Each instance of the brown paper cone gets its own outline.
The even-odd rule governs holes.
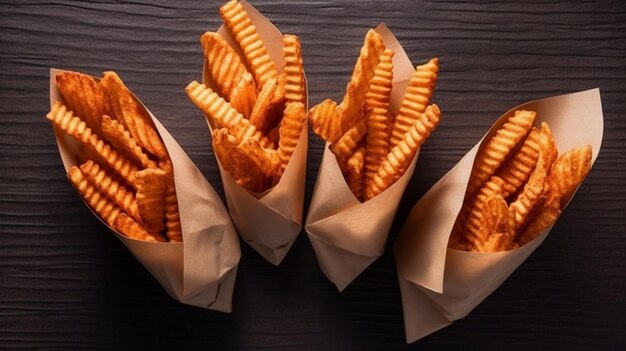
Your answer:
[[[500,117],[481,141],[451,170],[425,194],[423,198],[414,206],[395,244],[395,254],[403,304],[406,341],[413,342],[465,316],[498,287],[543,241],[552,228],[547,229],[543,234],[521,248],[505,252],[485,253],[466,252],[447,248],[449,237],[463,202],[471,171],[477,153],[483,142],[505,123],[507,117],[519,109],[537,111],[536,126],[543,122],[548,122],[559,150],[564,152],[574,147],[592,145],[592,165],[597,157],[601,146],[603,131],[603,117],[599,88],[576,93],[537,100],[513,108]]]
[[[301,229],[306,173],[306,162],[308,142],[308,130],[305,125],[297,146],[283,175],[278,184],[264,193],[258,194],[253,194],[242,188],[218,162],[226,196],[229,213],[240,236],[268,261],[275,265],[280,264],[290,249]],[[284,65],[282,55],[282,33],[265,17],[246,1],[240,1],[265,44],[269,54],[274,62],[279,73],[281,73]],[[241,55],[236,42],[225,26],[221,26],[217,32]],[[203,76],[203,83],[209,86],[214,86],[205,60]]]
[[[175,183],[181,221],[183,239],[183,243],[156,243],[137,240],[126,237],[109,227],[116,236],[151,273],[174,299],[186,304],[226,312],[231,312],[231,301],[240,254],[240,248],[236,234],[226,211],[218,195],[183,150],[151,112],[137,99],[150,116],[167,149],[173,164]],[[66,171],[77,164],[77,156],[80,151],[80,145],[70,137],[55,129],[57,144]],[[62,99],[56,85],[56,76],[63,70],[51,69],[50,78],[50,106]]]
[[[419,155],[419,151],[403,176],[389,188],[369,201],[362,203],[356,199],[345,181],[335,157],[326,145],[307,218],[305,227],[323,273],[336,285],[337,289],[341,291],[382,254],[395,213],[407,184],[413,173]],[[386,47],[395,51],[393,62],[393,85],[390,102],[390,112],[398,109],[413,72],[414,67],[398,41],[385,25],[381,24],[374,30],[383,37]]]

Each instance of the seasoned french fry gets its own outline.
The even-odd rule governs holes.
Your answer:
[[[337,141],[329,146],[329,148],[336,156],[339,164],[342,169],[345,170],[346,160],[352,155],[359,145],[359,144],[364,138],[367,132],[367,118],[362,118]]]
[[[72,111],[68,111],[64,105],[57,101],[53,106],[52,110],[47,114],[46,118],[52,122],[56,127],[68,134],[85,146],[89,150],[98,157],[99,161],[104,165],[118,173],[121,178],[129,184],[133,184],[135,174],[138,170],[136,165],[117,151],[111,148],[111,146],[100,139],[86,125],[84,121],[74,115]]]
[[[392,62],[394,51],[390,49],[386,49],[380,57],[380,61],[377,67],[369,90],[366,96],[366,115],[367,123],[366,146],[366,152],[364,170],[364,182],[366,186],[371,183],[382,161],[389,150],[388,141],[389,137],[390,121],[388,114],[390,95],[392,87],[393,69]]]
[[[256,127],[260,131],[265,133],[270,129],[272,120],[269,118],[272,110],[272,100],[277,89],[277,78],[272,78],[267,80],[267,81],[258,95],[256,102],[250,115],[250,123]]]
[[[515,221],[514,216],[509,209],[505,200],[500,194],[495,193],[488,198],[481,210],[481,223],[478,236],[482,239],[475,243],[474,250],[480,252],[488,252],[505,251],[514,247],[515,231]]]
[[[167,160],[160,163],[160,168],[166,172],[165,208],[165,223],[167,230],[166,235],[170,242],[183,242],[182,233],[182,228],[179,211],[174,178],[174,172],[171,160]]]
[[[363,176],[363,169],[365,160],[365,154],[366,150],[365,145],[361,145],[348,159],[346,163],[347,164],[346,175],[346,180],[349,187],[352,192],[359,201],[363,200],[364,181]]]
[[[539,154],[540,134],[538,130],[533,128],[523,143],[521,148],[512,155],[504,164],[500,170],[495,174],[504,181],[501,193],[504,198],[517,192],[527,180],[536,165]]]
[[[257,99],[257,93],[251,73],[245,72],[239,82],[232,91],[230,99],[230,105],[234,108],[246,118],[250,118],[253,109]]]
[[[96,212],[101,219],[110,226],[113,227],[116,218],[120,213],[121,210],[102,193],[91,184],[78,167],[74,166],[68,171],[68,177],[81,196],[93,211]]]
[[[484,212],[483,209],[488,200],[494,196],[501,194],[504,183],[502,179],[496,176],[492,176],[489,181],[484,184],[474,198],[470,201],[466,203],[467,209],[467,216],[465,219],[463,229],[465,241],[470,248],[476,249],[480,247],[480,245],[487,241],[489,234],[485,234],[485,232],[481,231],[482,217]]]
[[[124,126],[116,121],[111,119],[108,115],[102,115],[102,124],[101,128],[103,137],[114,147],[130,158],[138,164],[145,168],[156,168],[157,164],[149,158],[137,144],[135,140],[130,136],[129,132],[125,130]]]
[[[109,94],[113,112],[116,120],[123,124],[140,146],[153,155],[160,159],[165,159],[168,157],[167,152],[163,143],[155,128],[153,128],[151,119],[139,105],[130,92],[115,72],[110,71],[104,73],[100,82]]]
[[[475,160],[466,194],[471,196],[496,171],[510,152],[525,135],[532,126],[536,115],[535,111],[516,111],[514,115],[508,118],[507,122],[496,133],[484,146],[479,152]]]
[[[256,139],[249,139],[242,142],[238,145],[238,149],[253,163],[254,163],[261,172],[267,177],[271,177],[277,174],[281,163],[278,151],[271,149],[264,149]]]
[[[341,118],[341,129],[342,133],[347,132],[363,115],[363,107],[366,100],[366,94],[368,91],[376,68],[379,63],[381,54],[384,52],[385,48],[382,37],[371,28],[366,36],[349,83],[348,83],[343,101],[339,105],[337,109],[338,113]]]
[[[281,161],[281,168],[280,175],[284,172],[295,149],[302,133],[305,127],[306,115],[304,104],[300,102],[287,103],[284,113],[284,117],[280,126],[279,131],[278,154]]]
[[[265,46],[243,6],[237,0],[232,0],[224,4],[220,9],[220,13],[226,26],[232,34],[242,50],[252,74],[253,74],[258,87],[263,87],[269,79],[277,77],[277,73],[275,65],[269,55]]]
[[[523,189],[514,202],[509,206],[515,211],[516,229],[518,229],[522,226],[533,207],[536,204],[543,192],[549,170],[557,156],[556,146],[549,127],[547,123],[543,122],[540,134],[539,154],[536,166]]]
[[[127,237],[145,241],[154,242],[164,242],[166,241],[164,237],[157,233],[149,233],[147,230],[124,213],[122,211],[116,218],[112,226],[121,233]]]
[[[560,206],[563,207],[576,189],[586,177],[591,167],[592,150],[590,145],[576,148],[569,151],[558,158],[551,169],[547,178],[548,189],[548,198],[555,199],[560,202]]]
[[[560,206],[558,199],[554,198],[542,203],[539,209],[535,210],[536,216],[533,218],[529,218],[528,223],[522,228],[522,232],[518,236],[516,241],[519,246],[522,246],[531,241],[542,233],[557,220],[561,213]]]
[[[401,170],[406,170],[407,166],[412,160],[419,148],[437,126],[441,117],[441,113],[437,105],[434,104],[427,107],[424,113],[422,113],[418,119],[398,145],[394,146],[382,162],[377,174],[375,176],[369,186],[365,188],[364,195],[366,201],[379,194],[393,184],[395,180],[400,174]]]
[[[65,102],[69,109],[74,111],[87,125],[95,133],[101,137],[100,120],[103,115],[111,113],[111,104],[103,89],[93,77],[83,74],[75,72],[64,72],[56,76],[56,80],[57,86],[62,95]]]
[[[251,191],[258,192],[263,191],[264,183],[264,178],[262,173],[255,164],[248,159],[238,148],[239,143],[235,137],[231,135],[226,128],[214,130],[212,134],[213,144],[213,149],[222,166],[225,170],[229,172],[235,181],[245,188]]]
[[[234,92],[237,85],[241,83],[247,71],[239,56],[218,33],[210,32],[205,32],[201,38],[201,43],[204,50],[204,56],[210,69],[209,71],[213,80],[216,84],[218,89],[227,100],[232,101]],[[254,84],[251,80],[251,86],[254,90]],[[246,86],[246,91],[249,89]]]
[[[141,222],[148,232],[157,233],[164,229],[165,200],[166,180],[166,172],[160,169],[149,168],[136,173],[134,184],[137,191],[136,197],[139,214],[141,218]]]
[[[283,35],[283,57],[285,64],[283,70],[285,74],[285,94],[286,104],[294,102],[306,103],[303,63],[299,38],[295,35]]]
[[[309,112],[309,118],[313,131],[327,142],[334,143],[342,136],[341,119],[337,111],[338,106],[336,102],[327,98],[321,103],[313,107]]]
[[[429,103],[432,96],[439,69],[438,58],[433,58],[428,63],[416,67],[403,98],[400,108],[393,122],[393,127],[390,135],[389,148],[393,148],[404,136],[404,135],[411,127]]]
[[[139,213],[135,196],[133,192],[127,189],[118,182],[113,179],[111,175],[107,174],[106,170],[96,163],[90,160],[81,165],[80,169],[84,177],[102,193],[104,194],[119,207],[132,217],[137,221],[141,220]]]
[[[220,125],[228,129],[236,138],[239,143],[250,138],[258,140],[261,145],[266,148],[273,148],[273,142],[265,136],[253,125],[239,113],[227,102],[217,94],[203,84],[193,81],[186,88],[187,95],[198,107],[204,111],[207,116],[213,119]]]

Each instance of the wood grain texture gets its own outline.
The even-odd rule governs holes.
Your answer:
[[[433,56],[440,57],[441,71],[435,98],[444,113],[441,125],[423,147],[418,166],[400,205],[384,255],[341,294],[323,277],[304,232],[280,267],[273,267],[244,243],[234,298],[234,311],[231,315],[189,307],[172,300],[131,254],[89,213],[66,180],[51,129],[44,116],[48,109],[48,69],[57,67],[99,74],[104,70],[115,70],[176,138],[219,193],[224,196],[203,115],[186,99],[183,89],[189,81],[200,78],[202,60],[199,35],[220,25],[217,1],[100,1],[88,3],[59,0],[52,2],[22,1],[0,2],[0,347],[24,349],[76,349],[155,348],[352,350],[461,348],[466,349],[623,349],[626,345],[626,184],[626,5],[621,1],[530,1],[518,4],[506,1],[311,1],[257,0],[252,3],[284,32],[301,35],[311,103],[341,98],[365,31],[383,21],[393,30],[415,65]],[[543,245],[498,289],[466,318],[407,347],[404,342],[401,304],[391,246],[412,205],[475,144],[501,112],[524,101],[600,86],[606,122],[603,149],[592,172]],[[310,200],[324,144],[312,135],[309,154],[306,203]]]

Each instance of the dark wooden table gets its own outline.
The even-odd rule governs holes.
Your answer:
[[[200,112],[186,99],[183,89],[189,81],[200,78],[202,60],[199,35],[220,25],[216,1],[102,1],[87,3],[60,0],[52,2],[1,1],[0,11],[0,347],[74,349],[159,348],[250,349],[433,349],[437,348],[498,349],[624,349],[626,345],[626,155],[626,6],[623,1],[585,2],[534,1],[530,3],[449,1],[305,1],[259,0],[252,3],[284,32],[301,35],[311,106],[327,97],[340,99],[366,30],[384,21],[398,37],[414,64],[438,55],[442,67],[435,100],[445,113],[440,127],[427,142],[397,214],[384,255],[341,294],[322,275],[304,231],[280,267],[271,266],[244,243],[231,315],[186,306],[172,300],[135,258],[90,213],[67,182],[49,123],[43,119],[48,109],[48,67],[74,69],[98,75],[104,70],[116,70],[180,143],[218,191],[223,192],[206,125]],[[600,86],[606,123],[603,147],[594,169],[543,245],[489,298],[464,319],[407,347],[404,342],[401,302],[391,247],[412,205],[475,144],[497,116],[511,107],[529,100]],[[311,196],[323,147],[318,137],[310,137],[306,202]]]

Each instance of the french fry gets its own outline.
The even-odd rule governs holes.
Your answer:
[[[256,192],[262,191],[264,184],[264,178],[262,173],[255,164],[248,159],[238,148],[239,143],[235,137],[231,135],[226,128],[214,130],[212,134],[213,144],[213,149],[222,166],[229,172],[235,181],[248,190]]]
[[[366,94],[369,89],[371,81],[374,76],[375,69],[379,63],[381,54],[384,52],[385,48],[382,37],[372,29],[368,31],[352,74],[351,79],[347,86],[344,98],[337,108],[339,116],[341,117],[341,130],[343,134],[350,129],[363,115],[363,106],[366,99]]]
[[[327,98],[326,100],[315,106],[309,111],[309,118],[313,131],[327,142],[334,143],[342,136],[341,119],[337,110],[338,107],[336,102]]]
[[[80,169],[84,177],[102,193],[104,194],[119,207],[137,221],[141,220],[139,213],[135,196],[133,192],[114,180],[112,176],[107,174],[106,170],[96,163],[90,160],[81,165]]]
[[[251,73],[245,72],[239,82],[232,91],[230,99],[230,105],[234,108],[246,118],[250,118],[253,109],[257,99],[257,93]]]
[[[102,136],[100,126],[100,120],[103,115],[111,113],[111,104],[103,89],[93,77],[83,74],[75,72],[65,72],[56,76],[56,82],[59,89],[68,108],[73,111],[84,120],[88,127],[97,135]]]
[[[173,166],[171,160],[167,160],[160,163],[160,168],[166,172],[165,208],[165,223],[167,230],[166,235],[169,241],[174,242],[183,242],[182,233],[182,227],[180,217],[175,185]]]
[[[466,194],[471,196],[501,165],[510,152],[525,135],[532,126],[536,115],[535,111],[516,111],[514,115],[509,117],[507,121],[485,145],[479,152],[474,163]]]
[[[539,154],[536,166],[523,189],[514,202],[509,206],[515,211],[516,229],[520,228],[525,221],[528,215],[543,193],[548,173],[557,155],[556,146],[548,124],[543,122],[540,134]]]
[[[404,96],[399,110],[393,122],[393,126],[390,135],[389,148],[393,147],[402,139],[404,135],[411,127],[429,103],[432,96],[439,69],[438,58],[433,58],[428,63],[416,67]]]
[[[542,233],[557,220],[561,213],[560,205],[558,199],[554,198],[542,203],[535,212],[536,216],[529,219],[527,224],[523,227],[521,232],[517,237],[516,241],[519,246],[522,246],[531,241]]]
[[[210,32],[205,32],[201,38],[201,43],[204,50],[204,55],[205,59],[208,63],[210,73],[219,90],[227,100],[232,101],[234,92],[238,84],[242,84],[242,80],[247,71],[239,56],[218,33]],[[245,92],[249,90],[249,83],[246,82]],[[252,89],[254,89],[254,83],[250,81]]]
[[[270,57],[265,46],[243,6],[237,0],[232,0],[224,4],[220,9],[220,13],[227,27],[239,45],[243,52],[249,67],[256,81],[257,87],[263,87],[269,79],[275,78],[278,75],[274,63]]]
[[[264,133],[269,131],[272,121],[270,117],[272,109],[272,100],[277,89],[277,78],[272,78],[267,80],[266,84],[262,88],[258,95],[256,102],[250,115],[250,123],[256,127],[260,131]]]
[[[139,105],[130,92],[115,72],[110,71],[104,73],[100,82],[109,94],[113,112],[116,120],[123,124],[140,146],[159,159],[166,159],[168,156],[164,145],[156,130],[153,128],[151,119]]]
[[[521,148],[514,153],[504,164],[500,170],[495,174],[504,181],[501,193],[505,199],[510,195],[516,193],[526,181],[535,167],[539,155],[540,133],[536,128],[532,128],[531,132],[527,136]]]
[[[359,144],[364,138],[367,132],[367,124],[368,120],[366,118],[362,118],[337,141],[329,146],[329,149],[335,154],[341,169],[345,170],[346,160],[352,155],[359,145]]]
[[[123,152],[136,163],[140,165],[144,168],[156,168],[157,164],[149,158],[137,144],[135,140],[130,136],[129,132],[125,130],[124,126],[116,121],[111,119],[108,115],[103,115],[101,128],[103,137],[115,148]]]
[[[256,165],[259,170],[267,177],[271,177],[277,174],[281,163],[278,151],[271,149],[264,149],[256,139],[249,139],[244,141],[243,141],[237,146],[241,153],[247,156],[250,161]]]
[[[481,230],[482,221],[483,219],[484,207],[488,200],[494,196],[501,194],[504,183],[504,181],[497,176],[492,176],[489,181],[484,184],[473,199],[466,203],[467,209],[467,216],[464,220],[464,225],[462,229],[464,233],[464,240],[470,248],[479,248],[488,238],[488,234]]]
[[[303,65],[303,61],[301,55],[301,47],[299,38],[295,35],[283,35],[283,57],[285,64],[283,70],[285,74],[285,94],[286,104],[298,102],[305,104],[305,87]]]
[[[203,84],[201,84],[196,81],[192,81],[185,89],[191,101],[204,111],[207,116],[211,118],[220,125],[228,129],[236,138],[239,143],[250,138],[257,139],[264,148],[273,148],[273,142],[265,136],[253,125],[239,113],[227,102],[217,94]]]
[[[482,239],[475,243],[474,250],[480,252],[488,252],[505,251],[511,249],[515,245],[514,241],[515,237],[515,221],[514,216],[510,210],[504,198],[499,193],[494,193],[485,201],[484,205],[481,209],[481,223],[478,236]]]
[[[364,182],[366,186],[371,183],[381,163],[389,149],[388,141],[389,137],[389,133],[390,119],[388,114],[390,95],[392,87],[393,69],[392,62],[394,51],[390,49],[386,49],[380,57],[380,61],[375,70],[370,89],[366,95],[366,115],[367,123],[366,146],[366,151],[364,170]]]
[[[160,169],[148,168],[136,173],[134,182],[137,193],[136,197],[139,214],[141,218],[141,222],[148,232],[157,233],[161,231],[165,228],[164,224],[165,202],[166,178],[166,172]]]
[[[306,112],[304,104],[300,102],[287,102],[283,119],[278,131],[279,135],[278,148],[278,153],[281,163],[281,168],[280,175],[284,172],[295,149],[302,133],[305,127],[306,116]]]
[[[556,160],[547,178],[548,189],[548,198],[555,199],[559,202],[562,208],[571,195],[586,177],[590,169],[592,152],[591,145],[585,146],[573,149],[562,155]]]
[[[88,128],[84,121],[74,115],[72,111],[68,111],[64,105],[57,101],[50,112],[46,116],[55,126],[78,141],[88,149],[92,154],[96,155],[101,163],[116,172],[126,182],[132,186],[135,174],[138,170],[137,166],[131,161],[119,153],[108,144],[103,141]]]
[[[365,188],[364,195],[366,201],[379,194],[393,184],[396,178],[401,176],[400,172],[406,169],[412,160],[419,148],[437,126],[441,117],[441,113],[438,107],[434,104],[427,107],[401,141],[395,146],[391,150],[382,162],[380,167],[372,182],[369,186]]]
[[[121,210],[91,183],[87,179],[79,168],[74,165],[68,172],[68,177],[69,179],[81,196],[93,211],[97,213],[100,218],[111,227],[114,227],[114,223],[116,218],[120,213]]]
[[[366,151],[365,145],[361,145],[348,159],[346,163],[347,164],[346,175],[347,184],[352,192],[359,201],[363,200],[364,181],[363,176],[363,171],[365,159],[365,155]]]
[[[112,226],[121,233],[127,237],[150,242],[164,242],[166,241],[164,237],[157,233],[149,233],[147,230],[124,213],[122,211],[116,218]]]

